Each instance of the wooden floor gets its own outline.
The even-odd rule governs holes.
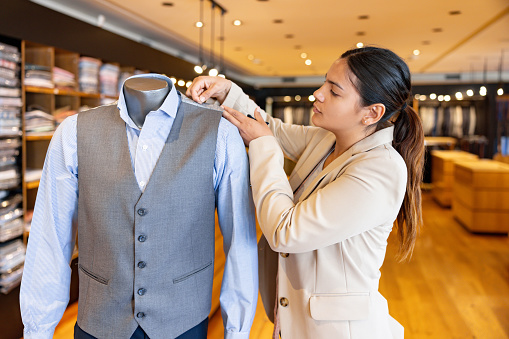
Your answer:
[[[472,338],[483,339],[509,339],[509,238],[505,236],[471,234],[452,218],[451,209],[443,209],[432,200],[429,193],[424,193],[423,199],[424,221],[425,225],[418,240],[412,261],[408,263],[397,263],[394,257],[396,246],[393,236],[389,240],[388,252],[382,271],[380,291],[387,298],[391,315],[405,326],[405,339],[456,339]],[[260,299],[251,332],[251,339],[270,339],[273,327],[264,314]],[[57,329],[54,338],[72,338],[73,328],[77,313],[77,305],[70,305]],[[210,321],[209,330],[209,339],[223,339],[222,319],[218,311]]]

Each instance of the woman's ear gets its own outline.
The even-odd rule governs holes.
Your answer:
[[[385,106],[382,104],[374,104],[365,108],[364,115],[362,119],[362,123],[367,126],[375,124],[382,118],[385,112]]]

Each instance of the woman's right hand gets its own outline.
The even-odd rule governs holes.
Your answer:
[[[221,105],[226,98],[230,90],[231,86],[231,81],[225,79],[221,77],[213,76],[199,76],[193,80],[191,86],[187,90],[185,95],[189,97],[200,104],[211,98],[217,99]]]

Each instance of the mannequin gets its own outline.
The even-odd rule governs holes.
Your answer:
[[[171,89],[167,82],[163,80],[152,78],[137,77],[128,79],[125,82],[123,88],[124,93],[129,115],[135,124],[140,128],[142,127],[146,117],[149,112],[156,110],[161,106]]]

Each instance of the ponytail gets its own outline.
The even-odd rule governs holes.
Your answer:
[[[399,212],[396,220],[397,224],[397,231],[399,242],[399,247],[398,256],[400,261],[404,261],[412,256],[413,251],[417,235],[422,223],[421,194],[421,190],[420,185],[422,181],[424,160],[424,135],[421,120],[416,112],[408,106],[400,112],[398,117],[394,123],[395,127],[394,131],[393,146],[403,158],[406,164],[408,176],[406,190],[402,206]]]

